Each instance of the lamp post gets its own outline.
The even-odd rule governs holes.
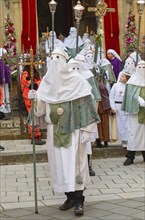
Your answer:
[[[54,15],[56,10],[57,2],[56,2],[53,0],[52,0],[48,3],[49,5],[50,11],[52,15],[52,52],[54,49]]]
[[[78,4],[73,7],[76,21],[77,34],[76,39],[76,55],[78,52],[78,43],[79,29],[80,21],[82,17],[82,15],[84,8],[81,4],[82,3],[78,0],[77,3]]]
[[[145,0],[137,0],[138,10],[138,35],[137,44],[136,59],[136,66],[138,62],[139,45],[140,37],[140,33],[141,19],[144,8],[145,2]]]

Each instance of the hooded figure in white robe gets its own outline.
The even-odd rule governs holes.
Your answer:
[[[92,45],[92,41],[91,43],[90,39],[86,39],[84,42],[84,44],[83,48],[80,52],[81,55],[85,55],[87,52],[91,50],[93,53],[95,52],[94,45]]]
[[[87,81],[76,71],[69,70],[68,65],[66,62],[68,58],[67,53],[56,48],[52,53],[50,66],[45,76],[44,76],[37,92],[37,117],[45,114],[47,125],[47,137],[48,157],[54,191],[60,193],[65,192],[67,196],[67,201],[59,208],[62,210],[66,210],[71,201],[73,207],[75,204],[75,214],[78,214],[78,202],[81,207],[80,214],[83,214],[83,204],[84,200],[83,191],[87,180],[89,180],[87,153],[87,142],[90,142],[91,134],[96,132],[96,124],[99,118],[95,108],[91,87]]]
[[[137,54],[134,50],[134,52],[132,52],[129,56],[134,62],[136,65],[137,58]],[[138,55],[138,62],[142,61],[141,60],[141,58],[139,54]]]
[[[135,68],[135,63],[132,59],[131,57],[128,57],[125,62],[124,69],[125,70],[131,74],[131,76],[134,72],[135,74],[136,66]]]
[[[89,39],[89,33],[85,32],[82,37],[83,44],[84,42],[85,44],[85,40],[88,39]]]
[[[99,61],[101,61],[100,64],[100,76],[102,80],[103,84],[104,84],[108,91],[109,94],[110,92],[110,90],[112,86],[116,81],[115,75],[112,67],[109,61],[105,58],[104,58]]]
[[[47,68],[49,68],[50,55],[52,50],[52,41],[53,33],[51,30],[49,36],[48,40],[46,40],[45,44],[45,48],[47,56],[46,62],[47,60]],[[54,49],[58,48],[64,51],[68,51],[67,50],[64,44],[61,40],[57,39],[56,33],[54,30]]]
[[[128,131],[128,144],[127,146],[128,154],[126,155],[127,159],[124,163],[124,165],[128,165],[132,164],[135,157],[135,151],[142,151],[143,157],[145,162],[145,137],[144,139],[145,131],[145,61],[140,60],[142,61],[139,61],[136,67],[136,71],[131,77],[128,82],[127,82],[122,105],[122,110],[128,113],[129,114]]]
[[[85,62],[85,57],[83,55],[77,54],[77,56],[76,57],[71,59],[68,63],[69,69],[73,69],[71,70],[73,71],[77,70],[89,83],[92,87],[92,93],[94,97],[95,102],[97,103],[101,100],[101,96],[99,91],[96,85],[94,76],[92,72],[88,69],[88,67]],[[95,173],[92,168],[92,163],[90,161],[90,156],[92,153],[92,149],[91,142],[93,142],[98,138],[98,134],[97,123],[96,125],[96,133],[92,134],[92,138],[90,139],[91,141],[87,143],[87,152],[88,156],[89,172],[90,176],[95,176]],[[98,103],[96,106],[96,110],[97,112],[97,107]]]
[[[66,47],[65,46],[61,40],[57,39],[56,33],[54,31],[54,47],[55,49],[58,48],[62,50],[67,51]],[[46,40],[45,45],[46,53],[50,53],[52,49],[52,40],[53,34],[51,30],[50,33],[48,40]]]
[[[67,49],[67,52],[70,57],[70,58],[74,58],[76,54],[76,45],[77,33],[77,29],[75,27],[71,27],[69,32],[69,36],[64,39],[64,44]],[[83,47],[83,43],[84,45],[83,41],[79,35],[78,37],[78,51],[81,51]]]

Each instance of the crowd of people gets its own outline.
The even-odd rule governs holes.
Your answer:
[[[47,65],[47,73],[41,78],[36,66],[33,67],[34,77],[32,86],[30,71],[30,66],[25,66],[21,75],[21,87],[22,95],[29,117],[32,113],[31,102],[34,101],[35,109],[33,109],[37,123],[36,122],[34,131],[35,139],[35,144],[45,144],[45,141],[41,139],[41,134],[39,126],[39,120],[43,117],[43,127],[47,128],[47,138],[46,143],[51,174],[53,185],[53,191],[66,194],[66,201],[60,206],[60,210],[64,211],[74,207],[74,211],[75,215],[84,215],[84,204],[85,198],[83,194],[87,180],[90,181],[90,177],[95,175],[90,159],[92,152],[92,142],[94,147],[103,148],[109,148],[109,142],[121,141],[122,147],[127,148],[126,159],[122,165],[127,166],[133,164],[136,151],[142,151],[143,159],[145,163],[145,141],[144,137],[145,131],[145,62],[138,56],[138,63],[136,63],[136,53],[135,49],[129,52],[124,62],[114,49],[110,48],[105,54],[101,47],[97,49],[97,57],[94,42],[87,32],[82,39],[79,35],[78,42],[78,47],[76,51],[76,39],[77,31],[75,27],[71,27],[69,36],[61,40],[57,39],[56,33],[54,33],[54,50],[52,50],[52,31],[45,44],[47,57],[46,59]],[[0,86],[1,101],[0,106],[3,102],[2,87],[2,82]],[[32,140],[32,127],[30,123],[28,131]]]

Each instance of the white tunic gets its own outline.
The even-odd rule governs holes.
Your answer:
[[[45,115],[45,119],[47,123],[47,144],[48,156],[54,191],[59,192],[67,192],[79,190],[84,190],[86,182],[89,177],[88,166],[87,152],[87,148],[86,143],[90,142],[91,134],[96,132],[96,122],[94,125],[92,124],[80,129],[77,129],[71,133],[71,141],[70,145],[66,148],[63,147],[63,144],[59,147],[56,146],[54,141],[53,134],[53,125],[50,118],[50,104],[56,104],[68,102],[84,97],[91,96],[91,87],[87,81],[81,76],[77,70],[73,71],[69,70],[68,66],[66,62],[67,54],[59,49],[54,49],[51,55],[52,60],[50,64],[51,64],[46,74],[43,78],[41,83],[37,91],[38,104],[37,105],[37,117]],[[76,176],[77,178],[79,174],[83,181],[80,185],[76,180]]]
[[[136,114],[129,114],[128,123],[129,121],[128,126],[128,141],[127,150],[134,151],[145,151],[145,124],[139,124],[138,121],[138,113]]]
[[[95,132],[96,124],[87,126],[87,127],[80,129],[74,130],[76,131],[72,133],[72,143],[70,147],[66,148],[62,147],[58,148],[59,147],[54,146],[53,137],[53,126],[52,124],[49,116],[50,112],[49,104],[46,104],[42,101],[38,101],[37,106],[37,116],[41,116],[45,114],[45,119],[48,125],[47,126],[47,147],[48,157],[52,179],[53,187],[55,192],[67,192],[79,190],[84,190],[85,185],[86,181],[90,180],[89,175],[88,169],[87,150],[87,144],[90,140],[89,138],[90,134]],[[77,184],[75,180],[77,175],[78,175],[80,174],[83,179],[83,184]]]
[[[123,98],[123,96],[125,89],[125,84],[124,84],[120,82],[116,82],[112,87],[109,96],[111,109],[115,110],[116,112],[116,119],[117,125],[118,139],[122,141],[127,141],[128,139],[127,125],[128,123],[128,114],[125,112],[121,110],[121,106]],[[121,103],[116,103],[116,102],[120,102]]]

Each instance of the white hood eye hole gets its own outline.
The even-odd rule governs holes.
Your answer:
[[[56,58],[59,59],[59,56],[57,54]]]
[[[51,57],[51,60],[53,60],[53,57]]]
[[[73,70],[75,70],[75,67],[73,67]]]
[[[79,70],[79,68],[76,69]]]

